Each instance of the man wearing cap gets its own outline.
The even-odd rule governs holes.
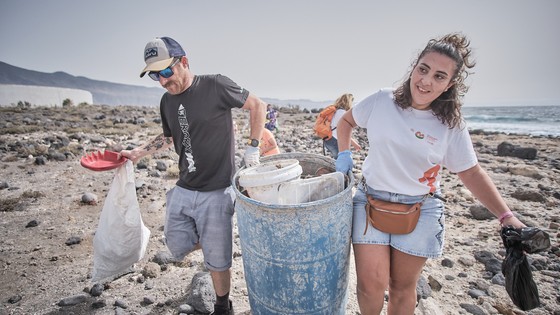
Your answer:
[[[124,150],[120,153],[134,162],[145,156],[173,146],[179,157],[180,175],[175,187],[168,192],[166,198],[166,215],[164,231],[167,246],[176,259],[182,259],[193,250],[202,249],[206,268],[210,271],[216,295],[216,301],[213,314],[233,314],[232,305],[229,295],[231,283],[232,247],[232,219],[234,211],[233,203],[235,196],[231,187],[231,180],[235,171],[235,146],[231,108],[241,108],[250,111],[250,139],[244,155],[245,164],[250,167],[259,163],[259,143],[264,127],[266,103],[225,76],[221,75],[194,75],[190,70],[189,61],[183,48],[174,40],[168,37],[159,37],[147,43],[144,52],[146,66],[141,73],[142,78],[147,72],[149,77],[159,82],[167,91],[162,97],[160,104],[163,132],[148,143],[132,150]]]

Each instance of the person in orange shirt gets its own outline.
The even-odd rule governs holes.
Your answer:
[[[261,156],[267,156],[276,154],[280,153],[277,143],[272,132],[268,129],[264,128],[261,139],[261,142],[259,147]]]

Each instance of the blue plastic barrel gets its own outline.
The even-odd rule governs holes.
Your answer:
[[[326,199],[295,205],[276,205],[260,202],[246,196],[238,184],[238,171],[233,180],[237,199],[235,205],[246,281],[252,315],[289,314],[345,314],[350,256],[352,213],[352,187],[355,179],[350,178],[342,192]],[[321,155],[298,153],[286,153],[268,157],[262,160],[298,159],[303,169],[302,177],[326,170],[334,171],[334,160]]]

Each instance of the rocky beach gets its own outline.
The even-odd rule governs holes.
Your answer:
[[[171,259],[162,241],[166,191],[173,187],[177,179],[177,155],[171,150],[144,159],[135,165],[136,191],[144,223],[151,233],[146,253],[131,272],[103,285],[91,283],[93,260],[93,239],[103,204],[113,180],[114,171],[94,172],[81,166],[79,160],[85,153],[105,149],[116,151],[141,145],[161,132],[158,108],[122,106],[80,105],[63,107],[0,107],[0,314],[203,314],[204,301],[196,296],[199,283],[204,285],[206,272],[200,252],[193,252],[180,262]],[[473,130],[471,134],[480,163],[494,181],[511,209],[526,225],[538,227],[549,234],[552,245],[547,251],[528,255],[535,282],[539,289],[541,306],[525,313],[514,306],[505,289],[501,266],[505,256],[498,221],[476,201],[455,175],[443,170],[442,186],[446,205],[446,242],[443,257],[427,261],[418,285],[419,301],[416,314],[560,314],[560,249],[558,243],[560,228],[560,138],[496,133]],[[275,135],[281,151],[323,154],[321,141],[313,137],[312,128],[316,114],[283,108],[279,117],[280,129]],[[243,270],[243,254],[236,225],[234,235],[231,299],[237,314],[250,314],[249,298]],[[234,110],[234,117],[238,126],[236,160],[240,166],[248,132],[246,111]],[[356,299],[356,275],[351,258],[348,292],[347,314],[360,314]],[[355,136],[366,150],[354,153],[355,175],[359,179],[361,164],[367,151],[366,131],[357,130]]]

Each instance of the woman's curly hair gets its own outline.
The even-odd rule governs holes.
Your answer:
[[[443,123],[453,128],[461,125],[462,117],[460,109],[462,106],[462,98],[469,89],[464,80],[472,73],[467,70],[475,67],[475,60],[470,60],[471,56],[470,41],[463,35],[459,33],[451,33],[439,38],[430,40],[427,45],[414,62],[406,80],[394,91],[394,97],[397,104],[404,109],[412,106],[412,97],[410,88],[411,74],[417,66],[420,59],[430,52],[436,52],[449,57],[456,62],[456,69],[451,79],[454,84],[431,103],[430,107],[436,117]]]

